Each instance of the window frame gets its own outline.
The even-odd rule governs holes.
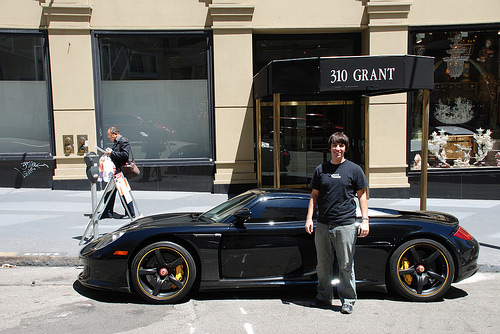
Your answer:
[[[99,146],[104,147],[107,137],[106,130],[103,125],[103,111],[101,89],[102,89],[101,80],[101,63],[99,45],[99,36],[142,36],[146,35],[151,36],[202,36],[206,37],[207,43],[207,83],[208,105],[208,128],[209,154],[207,158],[158,159],[136,159],[136,163],[140,166],[176,166],[180,165],[201,166],[213,166],[215,163],[215,149],[214,102],[213,56],[213,32],[208,30],[190,31],[121,31],[95,30],[91,32],[93,62],[94,64],[94,72],[96,128],[97,142]]]
[[[46,99],[47,107],[48,136],[49,148],[48,152],[20,152],[10,153],[0,152],[0,157],[7,160],[16,159],[26,156],[33,159],[52,159],[55,155],[55,142],[54,119],[52,93],[49,44],[48,31],[41,29],[37,30],[23,29],[0,29],[0,35],[36,36],[41,38],[42,45],[43,69],[47,93]]]

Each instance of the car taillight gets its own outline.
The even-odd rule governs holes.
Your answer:
[[[465,229],[460,226],[459,226],[458,230],[454,233],[454,237],[455,236],[461,239],[466,240],[471,240],[473,239],[472,235],[468,233]]]

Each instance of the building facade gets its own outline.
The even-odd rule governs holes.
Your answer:
[[[499,111],[498,98],[500,4],[497,0],[464,1],[399,0],[275,1],[257,0],[158,0],[143,2],[123,0],[0,0],[0,129],[0,187],[47,187],[55,189],[88,189],[84,156],[96,147],[110,146],[105,129],[114,125],[130,140],[134,157],[141,170],[141,176],[131,181],[133,189],[226,192],[234,193],[257,186],[272,186],[277,173],[283,187],[306,188],[316,165],[329,157],[325,141],[332,131],[345,131],[352,139],[349,158],[363,166],[369,178],[371,197],[408,197],[419,193],[422,134],[422,93],[417,92],[368,97],[361,95],[318,95],[298,92],[292,96],[281,96],[279,121],[273,118],[273,100],[254,100],[253,77],[272,60],[315,57],[412,54],[434,57],[434,87],[430,97],[429,196],[468,198],[500,197]],[[275,142],[269,139],[279,132],[279,154],[274,153]]]

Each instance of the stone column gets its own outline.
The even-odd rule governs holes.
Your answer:
[[[409,196],[409,182],[406,174],[407,164],[406,156],[407,150],[407,93],[401,93],[374,97],[370,98],[367,118],[369,155],[368,159],[369,163],[368,170],[371,195],[392,196]],[[366,4],[368,19],[368,30],[364,37],[365,54],[374,55],[394,55],[407,54],[408,24],[408,16],[412,2],[399,0],[385,1],[372,0]]]
[[[86,179],[83,154],[78,155],[78,135],[87,135],[89,150],[94,150],[96,143],[94,89],[91,40],[90,31],[90,20],[92,9],[88,0],[55,0],[40,3],[43,10],[41,28],[46,28],[48,31],[54,122],[56,168],[54,180],[67,180]],[[73,152],[65,154],[63,136],[69,136],[73,138]]]
[[[254,152],[253,109],[252,82],[253,82],[252,35],[251,21],[253,16],[254,6],[240,3],[229,3],[223,0],[214,0],[209,6],[210,17],[213,31],[215,110],[215,120],[216,168],[214,184],[216,193],[228,191],[230,185],[236,186],[240,184],[256,184]]]

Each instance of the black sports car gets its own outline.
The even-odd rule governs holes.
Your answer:
[[[314,238],[305,231],[305,219],[309,202],[309,193],[291,190],[256,189],[241,194],[204,213],[179,213],[161,214],[137,219],[115,231],[88,243],[79,253],[85,267],[78,280],[85,286],[135,292],[147,301],[157,303],[174,303],[186,296],[194,286],[201,290],[228,288],[272,287],[316,284],[316,259]],[[456,218],[447,214],[435,212],[408,212],[371,208],[370,235],[365,238],[358,238],[355,256],[355,271],[358,285],[386,285],[389,289],[413,301],[433,301],[443,296],[452,284],[476,273],[479,248],[478,242],[460,226]]]

